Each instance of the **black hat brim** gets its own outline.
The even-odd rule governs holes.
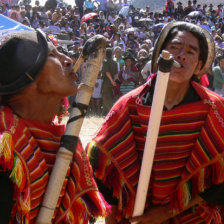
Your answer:
[[[4,43],[4,41],[0,49],[0,86],[0,95],[10,95],[15,93],[23,89],[33,83],[37,78],[41,72],[46,62],[48,54],[48,45],[45,35],[38,31],[19,31],[9,35],[9,39]]]

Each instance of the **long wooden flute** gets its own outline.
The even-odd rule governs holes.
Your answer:
[[[59,198],[60,194],[66,175],[67,171],[72,160],[73,154],[75,150],[78,140],[78,138],[83,121],[85,115],[91,98],[95,83],[103,61],[106,47],[106,39],[101,35],[96,35],[87,41],[83,48],[83,51],[76,64],[78,64],[74,66],[74,71],[77,71],[82,62],[86,59],[86,69],[83,76],[80,84],[78,90],[72,110],[70,114],[65,133],[61,140],[61,145],[56,157],[55,165],[54,165],[48,184],[44,197],[40,211],[36,220],[36,224],[50,224]]]
[[[169,72],[174,62],[174,61],[169,52],[163,51],[160,58],[161,60],[158,61],[159,69],[156,79],[156,81],[153,99],[152,105],[149,122],[147,132],[146,139],[143,156],[140,172],[139,180],[135,200],[134,210],[133,213],[133,217],[142,215],[144,212],[145,204],[147,196],[149,183],[151,175],[152,168],[154,156],[156,148],[157,141],[162,114],[164,103],[167,87],[170,72]],[[167,63],[167,66],[160,65],[163,63]]]

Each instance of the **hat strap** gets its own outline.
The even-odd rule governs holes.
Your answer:
[[[33,77],[27,72],[24,74],[32,81],[34,81]]]

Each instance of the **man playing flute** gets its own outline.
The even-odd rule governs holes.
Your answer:
[[[224,164],[223,160],[224,154],[224,102],[222,98],[213,92],[201,86],[198,82],[198,78],[207,72],[214,60],[214,44],[210,34],[198,26],[184,22],[176,22],[165,25],[155,45],[152,60],[152,74],[147,82],[143,85],[122,97],[112,108],[106,118],[99,132],[92,142],[88,144],[87,150],[100,191],[104,194],[105,198],[112,206],[112,212],[106,219],[106,224],[138,222],[144,224],[169,224],[174,223],[184,224],[215,223],[219,224],[223,223],[222,208],[224,204],[223,190],[224,174]],[[157,70],[157,61],[162,50],[168,51],[173,57],[179,66],[172,66],[168,82],[164,105],[148,191],[145,210],[143,216],[132,217],[133,210],[144,146],[146,139],[146,132],[152,104]]]
[[[73,63],[71,59],[65,55],[57,51],[54,45],[39,31],[18,31],[3,36],[0,41],[0,90],[1,98],[0,121],[0,165],[1,169],[0,176],[0,198],[1,202],[0,217],[1,223],[34,223],[38,214],[52,169],[54,165],[56,154],[60,145],[60,140],[65,130],[64,125],[57,126],[52,122],[62,99],[67,96],[76,94],[77,88],[75,81],[77,79],[76,75],[73,71]],[[92,170],[87,157],[79,140],[72,161],[68,170],[52,221],[52,223],[88,223],[89,217],[106,216],[108,207],[106,203],[99,192],[92,175]]]

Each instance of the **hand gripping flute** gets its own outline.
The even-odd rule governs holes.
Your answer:
[[[171,57],[170,53],[166,51],[162,51],[157,63],[158,63],[159,70],[157,75],[153,99],[150,116],[147,132],[146,139],[140,173],[135,202],[133,214],[133,217],[142,215],[144,212],[145,205],[148,189],[152,168],[153,162],[157,141],[159,130],[162,114],[164,103],[170,71],[172,66],[180,67],[180,64],[178,62],[174,61],[173,57]]]
[[[72,106],[72,110],[70,114],[69,119],[67,123],[66,130],[64,135],[61,139],[61,144],[59,150],[57,154],[55,163],[50,177],[44,197],[38,216],[36,220],[36,224],[50,224],[53,217],[54,213],[60,194],[66,175],[67,171],[72,160],[72,157],[77,145],[79,133],[91,98],[95,83],[103,61],[106,47],[106,39],[100,35],[96,35],[88,40],[84,46],[82,53],[75,65],[73,69],[75,73],[86,58],[86,68],[85,72],[82,77],[81,83],[79,86],[75,101]]]

